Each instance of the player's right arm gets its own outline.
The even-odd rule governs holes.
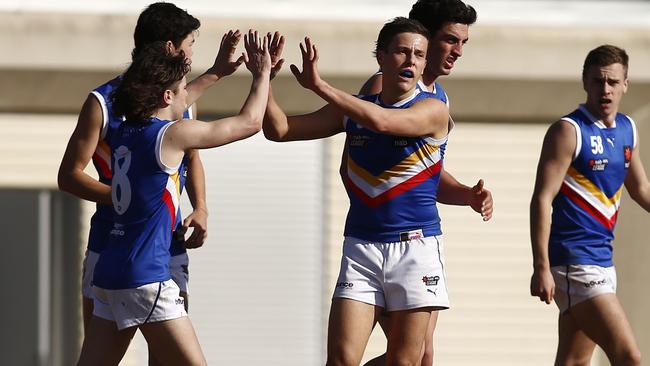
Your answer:
[[[548,247],[551,225],[552,201],[558,193],[564,178],[573,158],[577,143],[575,126],[566,121],[557,121],[549,128],[544,139],[537,170],[535,186],[530,205],[530,230],[533,259],[533,274],[531,278],[530,291],[532,296],[536,296],[548,304],[552,301],[555,289],[555,284],[551,273],[548,252]]]
[[[236,48],[241,38],[241,34],[239,30],[230,30],[223,35],[218,52],[213,65],[202,74],[187,84],[188,97],[187,101],[188,105],[194,104],[201,96],[205,90],[221,79],[234,73],[244,60],[243,55],[235,60],[235,54]]]
[[[85,173],[84,171],[97,147],[103,124],[103,114],[98,100],[93,95],[89,94],[81,109],[75,129],[70,138],[58,171],[58,185],[60,190],[65,191],[83,199],[103,204],[111,204],[110,186],[102,183]]]

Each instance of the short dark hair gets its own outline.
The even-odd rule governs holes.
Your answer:
[[[176,55],[171,55],[163,41],[148,44],[142,48],[123,75],[120,83],[111,96],[114,116],[124,116],[127,121],[138,122],[147,121],[162,105],[162,97],[165,91],[170,89],[184,77],[190,71],[190,65],[182,51]]]
[[[397,34],[406,33],[414,33],[422,35],[428,39],[430,35],[427,29],[417,21],[402,17],[398,17],[385,24],[380,31],[376,42],[375,57],[379,50],[387,51],[388,45]]]
[[[416,20],[423,24],[429,31],[433,35],[442,28],[443,24],[449,22],[470,25],[474,24],[477,19],[477,14],[474,8],[460,0],[419,0],[413,5],[408,18]]]
[[[151,3],[140,15],[133,34],[134,40],[134,48],[132,52],[132,57],[135,58],[142,48],[149,43],[161,41],[171,41],[177,49],[184,39],[191,33],[199,29],[200,25],[200,21],[185,10],[179,8],[175,5],[171,3],[161,2]]]
[[[627,79],[628,66],[629,58],[625,50],[616,46],[610,45],[602,45],[590,51],[586,57],[583,66],[582,77],[584,81],[588,68],[592,66],[603,67],[618,63],[622,64],[624,68],[625,76]]]

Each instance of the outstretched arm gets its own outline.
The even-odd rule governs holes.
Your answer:
[[[219,80],[224,77],[233,74],[244,60],[242,56],[234,60],[236,48],[240,40],[241,35],[239,30],[230,30],[223,35],[218,53],[212,66],[201,75],[190,82],[187,86],[188,95],[187,100],[188,105],[192,105],[199,99],[206,89],[210,87]]]
[[[332,106],[328,105],[314,112],[308,114],[293,116],[287,116],[277,103],[270,87],[267,106],[264,118],[263,129],[265,137],[272,141],[285,141],[308,140],[323,138],[328,137],[343,131],[343,116],[341,112]],[[278,31],[273,34],[268,33],[269,49],[272,64],[271,79],[279,72],[283,64],[282,54],[284,46],[284,38]]]
[[[83,199],[107,205],[111,204],[110,186],[103,184],[84,172],[84,170],[90,161],[97,147],[103,124],[103,114],[98,100],[93,95],[89,94],[81,109],[75,129],[70,138],[60,165],[58,173],[58,185],[60,190],[65,191]],[[108,166],[110,170],[110,152],[108,152]]]
[[[639,144],[637,141],[637,146],[634,148],[630,162],[630,167],[625,182],[626,188],[632,199],[648,212],[650,212],[650,183],[646,174],[639,152]]]
[[[307,36],[304,45],[300,43],[303,65],[302,73],[295,65],[291,65],[291,71],[302,86],[313,91],[322,98],[365,127],[376,132],[401,136],[419,136],[430,135],[436,137],[443,137],[447,132],[449,115],[446,105],[440,101],[429,98],[419,101],[409,108],[401,109],[384,108],[373,103],[369,103],[333,87],[319,77],[317,68],[318,54],[316,47]]]
[[[249,31],[244,40],[246,50],[245,59],[246,66],[253,75],[253,79],[250,92],[240,112],[235,116],[217,120],[208,123],[196,120],[182,120],[171,125],[167,130],[163,138],[162,149],[162,158],[164,162],[176,165],[188,149],[202,149],[220,146],[252,136],[260,130],[268,96],[270,71],[271,67],[269,54],[266,40],[258,37],[257,32]]]
[[[576,130],[568,121],[558,121],[549,128],[544,140],[538,165],[535,186],[530,205],[530,230],[534,270],[531,280],[530,292],[532,296],[536,296],[547,303],[552,301],[555,288],[555,284],[550,269],[548,253],[548,245],[550,234],[552,202],[559,191],[565,175],[571,163],[576,147]]]

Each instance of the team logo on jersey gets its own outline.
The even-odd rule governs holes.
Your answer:
[[[589,167],[590,167],[592,171],[604,171],[608,164],[608,159],[591,159],[588,161]]]
[[[624,165],[625,169],[628,169],[630,165],[632,154],[632,150],[631,146],[624,146]]]
[[[439,282],[440,278],[439,276],[423,276],[422,280],[426,287],[427,286],[437,286],[438,282]]]
[[[365,147],[365,146],[371,138],[370,136],[366,135],[350,135],[349,138],[349,146],[352,147]]]

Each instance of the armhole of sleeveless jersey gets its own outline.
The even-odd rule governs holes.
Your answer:
[[[161,155],[162,143],[164,135],[169,126],[178,121],[171,121],[161,128],[158,133],[156,141],[155,150],[156,160],[161,170],[168,174],[172,174],[176,172],[180,166],[182,160],[174,167],[170,167],[164,164],[162,161]]]
[[[102,123],[102,127],[100,135],[101,139],[104,139],[106,135],[108,127],[108,109],[105,98],[100,93],[96,91],[92,91],[91,94],[97,99],[100,104],[102,112],[102,116],[103,120]]]
[[[439,146],[447,142],[450,134],[454,127],[455,127],[455,123],[453,119],[449,115],[448,126],[448,132],[443,138],[437,139],[429,136],[423,137],[426,143],[433,146]]]
[[[633,136],[633,148],[636,148],[638,140],[636,125],[633,119],[630,117],[626,115],[626,116],[630,122],[632,128]]]
[[[568,122],[573,125],[574,128],[576,132],[576,148],[573,157],[572,161],[576,159],[578,156],[581,150],[582,139],[581,138],[581,131],[577,123],[573,120],[567,117],[564,117],[560,120]]]

